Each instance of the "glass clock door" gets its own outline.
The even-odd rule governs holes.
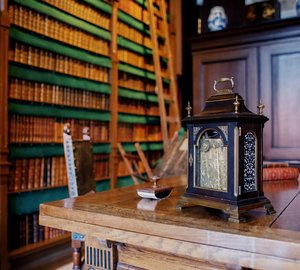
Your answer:
[[[218,191],[227,192],[228,188],[228,164],[227,160],[228,148],[226,144],[225,146],[224,140],[219,130],[213,129],[206,129],[200,134],[196,147],[195,153],[197,156],[196,161],[198,164],[194,167],[198,170],[196,179],[194,184],[196,188],[209,189]]]

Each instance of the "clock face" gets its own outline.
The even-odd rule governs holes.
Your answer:
[[[214,129],[205,129],[199,137],[196,147],[195,153],[197,157],[196,160],[195,169],[198,170],[194,185],[196,188],[209,189],[218,191],[227,192],[228,186],[228,164],[227,160],[228,148],[224,143],[223,138],[218,130]]]

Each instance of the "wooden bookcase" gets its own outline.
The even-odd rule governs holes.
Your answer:
[[[0,142],[1,164],[1,258],[1,269],[7,269],[9,260],[31,254],[54,244],[69,240],[69,234],[40,227],[37,221],[39,203],[68,197],[62,141],[62,128],[64,123],[71,122],[73,138],[79,138],[81,127],[90,126],[95,162],[95,175],[98,191],[133,184],[117,152],[116,143],[121,142],[126,152],[135,152],[134,143],[138,141],[150,161],[158,159],[162,153],[163,146],[160,125],[157,94],[155,92],[155,80],[149,27],[146,19],[148,15],[145,0],[116,1],[108,3],[103,0],[65,0],[12,0],[3,2],[3,9],[1,13],[1,53],[1,107],[1,121],[3,125]],[[166,68],[163,72],[165,91],[168,94],[169,75]],[[162,67],[167,60],[166,53],[161,56]],[[164,40],[160,38],[159,45],[164,47]],[[158,9],[161,1],[155,1]],[[161,20],[157,17],[158,27]]]

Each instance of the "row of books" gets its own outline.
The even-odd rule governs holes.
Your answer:
[[[143,141],[147,138],[147,141],[161,141],[162,139],[161,129],[160,126],[147,125],[141,124],[120,123],[119,124],[118,140],[126,142],[127,141]]]
[[[119,104],[118,106],[119,112],[130,113],[132,113],[144,115],[159,116],[159,108],[157,103],[153,103],[142,100],[138,100],[123,98],[119,98]]]
[[[118,35],[120,35],[128,39],[145,46],[146,47],[150,48],[152,47],[151,42],[151,40],[149,36],[145,36],[143,33],[136,29],[131,27],[124,23],[120,22],[118,22]]]
[[[53,187],[67,185],[68,182],[64,157],[48,157],[46,158],[36,158],[20,159],[12,160],[10,167],[9,187],[9,191],[18,191],[27,190],[40,189],[48,187]]]
[[[80,89],[65,87],[57,86],[59,85],[41,83],[37,82],[29,81],[11,77],[9,85],[9,98],[14,99],[30,101],[68,106],[73,107],[104,110],[109,110],[109,95],[101,93],[93,92]]]
[[[108,141],[109,126],[109,122],[102,122],[90,120],[66,119],[58,119],[51,117],[39,117],[27,115],[11,114],[10,117],[10,143],[63,143],[63,129],[65,123],[70,123],[72,127],[72,135],[74,139],[82,139],[82,131],[83,127],[89,127],[90,131],[90,135],[94,143],[95,142],[104,142]]]
[[[69,0],[63,2],[55,0],[45,0],[43,1],[49,4],[73,15],[79,18],[81,18],[105,29],[109,29],[110,17],[109,15],[84,3],[79,3],[73,0]],[[123,23],[119,21],[118,24],[118,35],[122,36],[126,38],[150,48],[152,47],[150,37],[147,37],[138,30]],[[142,16],[138,16],[142,22],[146,20],[149,24],[148,18],[149,14],[147,9],[143,9],[138,5],[132,1],[133,2],[126,3],[126,6],[132,6],[137,9],[141,12]],[[132,8],[129,8],[130,11],[128,12],[128,8],[123,9],[123,5],[119,8],[127,13],[132,14]],[[155,18],[155,23],[159,26],[160,22],[156,16]]]
[[[142,68],[140,69],[145,69],[151,72],[154,72],[153,58],[148,56],[148,57],[141,56],[141,55],[127,50],[125,49],[119,48],[118,50],[118,54],[119,60],[137,67]],[[168,78],[170,77],[166,68],[164,65],[161,65],[161,73],[164,78]]]
[[[52,6],[53,6],[77,17],[101,27],[105,29],[109,29],[110,21],[110,15],[102,11],[82,2],[78,2],[74,0],[61,1],[57,0],[42,0]],[[145,37],[141,32],[119,21],[118,26],[118,34],[148,47],[151,47],[151,42],[149,37]],[[149,15],[148,10],[143,8],[138,4],[133,1],[129,1],[125,2],[123,1],[119,5],[120,9],[141,21],[149,23],[148,19]],[[155,23],[158,24],[160,23],[157,17],[155,19]]]
[[[51,157],[47,158],[42,158],[20,159],[14,160],[11,162],[9,183],[8,187],[10,192],[16,192],[30,190],[36,190],[46,188],[62,186],[67,186],[68,182],[64,157]],[[94,156],[94,175],[95,181],[98,180],[109,178],[109,158],[108,154],[98,154]],[[124,176],[129,174],[128,168],[123,160],[119,160],[118,165],[118,176]],[[144,169],[142,162],[138,160],[138,166],[141,172]],[[151,159],[158,159],[157,155]]]
[[[20,43],[16,42],[11,42],[9,52],[9,60],[28,65],[61,73],[69,75],[102,82],[108,82],[108,69],[104,67],[81,61],[49,51],[41,49]]]
[[[83,2],[85,1],[67,0],[62,1],[60,0],[43,0],[43,2],[45,2],[52,6],[53,6],[77,17],[94,24],[101,27],[105,29],[109,29],[110,23],[110,15],[92,6],[85,3]]]
[[[144,91],[154,93],[155,91],[155,86],[156,88],[155,81],[144,78],[131,74],[129,74],[125,72],[119,72],[119,86],[136,90],[140,91]]]
[[[10,20],[13,24],[18,26],[29,30],[42,35],[49,37],[67,44],[81,48],[89,51],[95,53],[105,55],[109,55],[109,42],[86,32],[82,30],[62,22],[54,19],[46,15],[24,7],[16,4],[9,5],[9,14]]]
[[[94,166],[94,177],[96,181],[99,180],[107,178],[108,180],[109,176],[109,154],[103,153],[101,154],[97,154],[93,155],[94,163],[93,168]]]
[[[118,54],[119,60],[130,64],[140,68],[145,69],[149,71],[154,72],[153,59],[152,57],[146,58],[143,56],[142,56],[139,54],[129,51],[125,49],[119,48],[118,50]]]
[[[31,244],[37,243],[42,241],[52,239],[64,235],[68,235],[68,232],[61,230],[39,225],[38,220],[39,213],[31,213],[33,214],[28,214],[17,216],[9,223],[11,224],[9,227],[11,237],[9,243],[9,250],[15,249]]]
[[[149,13],[147,9],[148,8],[144,8],[135,2],[133,1],[120,1],[119,8],[125,12],[129,14],[139,20],[144,22],[145,24],[149,24]],[[161,5],[160,1],[157,0],[152,2],[158,7],[158,10],[161,6]],[[157,17],[155,17],[155,24],[159,26],[160,22],[159,18]]]
[[[10,192],[15,192],[27,190],[35,190],[52,187],[63,186],[68,186],[68,181],[66,169],[65,156],[52,156],[54,157],[32,158],[28,158],[11,160],[10,169],[9,183],[8,188]],[[94,161],[93,164],[94,176],[95,180],[105,179],[109,177],[109,155],[105,153],[101,154],[95,154],[93,157]]]
[[[120,1],[119,4],[119,9],[120,9],[129,14],[137,19],[141,21],[143,20],[143,11],[144,11],[143,7],[136,2],[134,1]]]
[[[146,79],[147,78],[142,78],[138,76],[126,73],[127,72],[119,72],[119,86],[132,89],[139,91],[143,91],[153,93],[155,92],[156,85],[154,80]],[[164,89],[164,93],[167,94],[169,93],[169,89],[167,85],[163,85]]]
[[[107,122],[101,122],[93,120],[88,120],[68,119],[64,119],[63,122],[59,122],[59,126],[58,129],[59,131],[63,130],[63,127],[65,123],[70,123],[72,132],[72,136],[74,140],[81,140],[82,138],[82,131],[84,127],[88,127],[90,136],[93,143],[103,142],[107,142],[109,138],[109,123]],[[63,133],[61,131],[61,137]]]

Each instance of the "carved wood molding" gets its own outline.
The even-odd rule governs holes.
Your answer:
[[[206,50],[211,49],[223,48],[229,46],[234,46],[247,44],[257,42],[263,42],[276,40],[284,38],[293,38],[300,35],[299,21],[299,17],[289,19],[274,21],[239,27],[228,29],[221,31],[212,32],[204,33],[200,35],[194,36],[189,37],[188,39],[191,45],[191,51],[194,52]]]

